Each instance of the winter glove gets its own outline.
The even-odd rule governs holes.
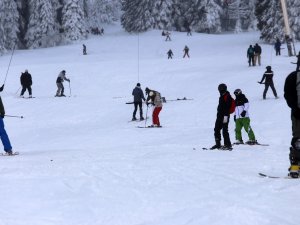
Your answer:
[[[4,118],[5,114],[3,113],[1,113],[0,116],[2,119]]]
[[[300,120],[300,109],[298,108],[293,108],[292,110],[292,114],[296,119]]]
[[[224,125],[226,123],[228,123],[229,117],[228,116],[224,116],[223,121]]]
[[[236,123],[236,115],[234,115],[234,120]]]
[[[0,88],[0,92],[2,92],[4,88],[4,83]]]
[[[245,117],[246,113],[245,109],[240,115],[243,117]]]

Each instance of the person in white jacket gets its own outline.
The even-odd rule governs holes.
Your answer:
[[[235,108],[235,113],[234,118],[236,126],[235,131],[236,139],[236,143],[234,144],[243,144],[242,133],[241,131],[243,127],[248,134],[249,140],[245,143],[250,144],[256,144],[257,142],[253,131],[250,125],[249,110],[249,102],[245,95],[242,93],[241,89],[237,89],[233,92],[236,97],[235,102],[236,107]]]

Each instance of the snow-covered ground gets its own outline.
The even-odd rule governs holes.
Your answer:
[[[2,95],[7,115],[23,115],[25,119],[5,118],[5,125],[15,151],[19,151],[21,155],[14,157],[0,157],[0,225],[223,225],[298,225],[300,202],[299,181],[287,179],[266,179],[258,177],[258,172],[284,176],[289,166],[288,158],[291,135],[290,111],[285,102],[283,92],[285,78],[296,67],[289,62],[297,60],[288,56],[285,48],[281,56],[276,57],[272,46],[260,43],[258,33],[226,34],[222,35],[194,34],[191,38],[184,33],[171,33],[172,42],[166,42],[157,30],[138,35],[127,34],[118,27],[106,28],[105,35],[67,46],[34,50],[19,50],[15,52]],[[213,131],[219,95],[217,89],[218,83],[226,83],[231,94],[237,88],[241,88],[250,101],[251,123],[258,142],[271,144],[267,147],[257,146],[238,146],[232,151],[202,151],[202,147],[211,147],[214,143]],[[132,100],[131,93],[137,82],[141,83],[143,90],[147,87],[158,91],[168,100],[186,97],[195,99],[191,101],[172,101],[165,103],[160,115],[162,129],[137,129],[138,125],[144,126],[145,122],[130,122],[134,105],[124,104]],[[263,85],[257,83],[261,78],[267,65],[271,65],[275,73],[274,80],[279,97],[276,101],[270,89],[266,101],[262,100]],[[33,77],[33,99],[19,99],[19,76],[27,68]],[[246,53],[248,45],[258,43],[262,46],[262,66],[248,67]],[[67,71],[67,77],[71,79],[71,87],[65,82],[66,94],[71,97],[55,98],[57,74],[63,69]],[[0,74],[4,81],[10,55],[0,56]],[[190,59],[182,58],[185,44],[190,48]],[[230,126],[230,140],[234,141],[234,123],[231,117]],[[176,56],[171,60],[167,59],[166,52],[171,48]],[[82,56],[82,43],[87,45],[88,56]],[[243,139],[248,140],[244,132]],[[152,117],[149,109],[148,116]]]

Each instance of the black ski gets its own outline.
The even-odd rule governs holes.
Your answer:
[[[145,126],[147,127],[143,126],[137,126],[137,128],[162,128],[162,126]]]
[[[233,143],[233,145],[244,145],[253,146],[257,145],[262,146],[269,146],[269,144],[255,143],[255,144],[241,143]]]
[[[298,64],[295,62],[290,62],[293,64]]]
[[[214,150],[225,151],[232,151],[233,149],[234,148],[230,148],[226,149],[228,148],[224,149],[223,147],[214,149],[209,148],[205,147],[202,147],[202,150],[211,150],[216,151]],[[195,148],[193,148],[193,150],[198,150]]]
[[[292,178],[289,176],[275,176],[269,175],[262,173],[258,173],[260,177],[265,178],[280,179],[300,179],[298,178]]]

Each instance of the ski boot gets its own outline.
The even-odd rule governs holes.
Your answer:
[[[133,116],[132,121],[136,121],[137,120],[135,116],[134,118]]]
[[[299,178],[300,166],[298,165],[291,165],[289,169],[289,173],[288,176],[292,178]]]
[[[237,145],[244,144],[243,140],[235,140],[237,141],[233,144]]]
[[[249,145],[254,145],[258,143],[257,140],[249,140],[245,143]]]
[[[221,147],[221,145],[220,144],[216,144],[209,149],[211,150],[220,149]]]
[[[143,121],[144,119],[144,117],[140,117],[140,121]]]
[[[221,150],[227,150],[231,151],[233,149],[231,145],[225,145],[221,147]]]

